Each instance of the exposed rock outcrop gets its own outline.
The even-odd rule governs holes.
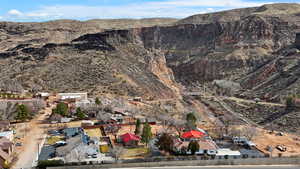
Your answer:
[[[300,33],[297,33],[296,36],[295,44],[296,48],[300,50]]]

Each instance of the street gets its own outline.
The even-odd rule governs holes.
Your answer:
[[[129,168],[121,168],[124,169],[150,169],[148,168],[157,169],[180,169],[184,168],[191,169],[300,169],[300,166],[294,166],[290,165],[292,166],[183,166],[165,167],[147,167]],[[110,169],[114,169],[116,168],[112,168]]]
[[[30,131],[26,134],[24,143],[23,143],[21,152],[18,152],[18,159],[15,164],[10,168],[14,169],[27,168],[31,168],[35,165],[37,164],[37,157],[38,149],[41,149],[46,137],[47,128],[48,124],[42,124],[42,123],[47,117],[47,115],[51,114],[52,107],[49,107],[45,108],[44,113],[42,114],[37,115],[36,118],[30,121],[29,124]]]

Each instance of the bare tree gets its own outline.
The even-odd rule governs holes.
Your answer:
[[[115,146],[112,150],[111,148],[111,152],[116,161],[117,163],[124,152],[124,148],[120,146]]]
[[[246,137],[247,139],[251,141],[254,137],[258,135],[258,131],[257,128],[249,126],[245,126],[245,127],[241,129],[241,131],[242,135]]]
[[[233,137],[235,136],[240,137],[242,136],[242,129],[241,129],[237,127],[231,127],[229,130],[229,135]]]

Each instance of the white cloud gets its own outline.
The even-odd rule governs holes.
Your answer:
[[[14,16],[22,16],[23,14],[23,13],[15,9],[11,9],[13,10],[8,11],[8,14]]]
[[[258,6],[268,2],[257,1],[257,2],[245,0],[210,0],[206,1],[202,0],[164,0],[166,1],[147,2],[137,3],[115,6],[97,6],[75,5],[63,5],[47,6],[43,6],[36,10],[23,13],[19,11],[14,9],[9,11],[7,16],[3,17],[6,19],[15,20],[40,20],[63,19],[83,19],[106,18],[133,18],[166,17],[174,17],[181,18],[196,14],[212,12],[222,9],[230,9],[240,7]]]

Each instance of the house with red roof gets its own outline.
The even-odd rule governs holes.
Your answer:
[[[190,130],[192,131],[188,131],[182,134],[181,137],[183,139],[189,139],[187,140],[192,139],[200,139],[206,136],[207,136],[206,133],[200,131],[194,130]]]
[[[121,135],[121,139],[124,145],[127,146],[137,146],[139,141],[142,139],[138,136],[134,134],[130,133],[126,133],[126,134]]]

